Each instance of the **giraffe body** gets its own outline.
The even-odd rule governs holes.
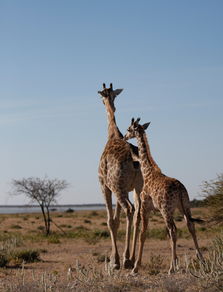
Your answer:
[[[109,140],[105,147],[105,149],[101,157],[99,167],[99,175],[100,181],[104,184],[106,184],[113,193],[119,193],[120,191],[125,192],[129,192],[133,190],[136,182],[137,176],[140,172],[139,167],[135,166],[132,160],[130,145],[122,139],[113,138]]]
[[[115,111],[114,101],[117,94],[121,93],[121,89],[113,91],[111,84],[110,88],[106,88],[104,83],[104,90],[99,92],[101,95],[106,109],[108,120],[108,139],[101,157],[98,170],[99,180],[105,200],[107,212],[107,222],[111,237],[112,245],[112,250],[110,258],[111,268],[120,269],[120,261],[116,242],[117,232],[119,226],[120,214],[121,209],[123,209],[126,215],[126,232],[125,245],[123,257],[123,262],[124,268],[132,268],[134,264],[136,244],[139,229],[140,219],[140,194],[142,189],[143,181],[139,163],[133,160],[133,152],[137,151],[136,147],[123,140],[123,136],[117,127],[114,113]],[[131,253],[130,255],[130,240],[132,221],[134,225],[133,239]],[[113,214],[112,205],[112,192],[115,196],[117,201],[115,211]],[[128,194],[130,191],[134,191],[134,205],[130,202]]]
[[[134,265],[133,273],[137,272],[138,268],[141,263],[143,250],[149,218],[149,215],[152,209],[156,209],[160,211],[167,227],[170,237],[172,256],[169,273],[176,271],[177,267],[176,243],[177,237],[177,229],[173,217],[175,209],[178,208],[185,218],[189,231],[193,238],[197,254],[200,259],[203,260],[203,258],[198,245],[193,221],[197,221],[191,215],[189,197],[186,189],[182,183],[176,179],[164,175],[158,167],[154,167],[154,164],[151,163],[152,159],[148,142],[145,131],[149,124],[139,125],[139,119],[134,122],[134,118],[131,125],[128,129],[125,140],[136,137],[139,151],[139,157],[144,183],[141,195],[142,206],[141,211],[142,227],[140,232],[138,257]]]

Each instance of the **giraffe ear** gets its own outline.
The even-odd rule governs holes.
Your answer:
[[[146,130],[150,124],[150,122],[148,123],[144,123],[146,124],[142,125],[143,129]]]
[[[120,94],[123,90],[124,89],[117,89],[113,91],[115,96],[115,97]]]

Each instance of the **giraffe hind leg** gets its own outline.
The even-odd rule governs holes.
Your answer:
[[[204,262],[204,259],[199,247],[197,238],[195,228],[194,222],[192,220],[192,216],[191,218],[190,211],[188,216],[188,213],[184,215],[184,217],[186,221],[188,229],[193,239],[196,251],[197,256],[201,262]]]
[[[187,192],[181,199],[181,207],[179,208],[183,214],[189,231],[191,235],[194,242],[195,247],[197,256],[203,263],[204,261],[204,259],[201,252],[199,247],[194,223],[195,219],[193,219],[191,214],[189,198]],[[198,219],[197,221],[199,221]],[[201,219],[200,221],[202,221]]]
[[[120,269],[120,260],[118,252],[116,240],[117,234],[117,223],[119,216],[119,208],[117,205],[116,210],[115,218],[113,218],[112,199],[112,193],[110,189],[106,186],[102,186],[102,191],[104,195],[107,212],[107,220],[108,230],[109,228],[112,244],[112,251],[110,257],[110,267],[113,269]]]
[[[123,256],[123,266],[125,269],[129,269],[133,267],[132,261],[130,259],[130,246],[131,230],[133,218],[134,211],[134,207],[128,198],[128,193],[120,193],[122,194],[117,194],[118,201],[121,206],[123,209],[126,215],[126,229],[125,246]]]
[[[165,213],[167,212],[162,212],[161,210],[161,213],[165,222],[169,235],[170,239],[171,251],[171,262],[168,274],[174,273],[178,268],[177,262],[178,263],[176,250],[177,234],[177,229],[175,223],[173,219],[173,210],[168,214]]]

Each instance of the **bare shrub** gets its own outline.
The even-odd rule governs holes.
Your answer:
[[[12,194],[18,195],[23,194],[27,197],[33,202],[37,202],[41,209],[44,221],[45,231],[46,235],[49,235],[51,230],[51,224],[52,220],[50,216],[50,208],[53,203],[56,203],[58,197],[62,191],[68,187],[68,183],[64,180],[54,179],[50,179],[46,177],[42,179],[37,177],[31,177],[29,178],[25,178],[18,180],[13,179],[12,184],[13,189]]]
[[[197,291],[196,279],[191,278],[190,276],[186,275],[187,276],[182,276],[176,277],[178,276],[172,277],[168,277],[170,276],[163,277],[160,284],[161,288],[159,291],[166,292],[183,292],[188,291],[192,292],[197,292],[198,290]],[[200,292],[202,291],[200,290],[199,290]]]
[[[159,255],[153,255],[153,253],[150,257],[149,262],[146,266],[146,270],[148,270],[149,275],[155,275],[159,274],[162,268],[163,260],[163,258]]]
[[[216,237],[213,242],[212,247],[209,248],[207,257],[206,258],[204,262],[196,261],[192,261],[189,270],[191,274],[192,275],[197,278],[201,280],[201,285],[208,289],[212,287],[219,289],[215,291],[223,291],[223,232],[220,236]]]

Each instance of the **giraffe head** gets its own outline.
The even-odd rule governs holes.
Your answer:
[[[135,119],[133,118],[132,117],[131,124],[127,130],[127,132],[125,136],[124,135],[124,140],[128,140],[133,138],[138,137],[138,136],[143,134],[150,124],[150,122],[148,123],[146,123],[142,125],[139,124],[140,118],[137,118],[137,120],[133,120]]]
[[[103,89],[102,91],[98,91],[98,92],[101,96],[104,104],[109,103],[113,111],[115,112],[116,108],[115,109],[114,101],[117,95],[119,95],[122,91],[124,89],[119,89],[113,90],[112,82],[111,84],[110,82],[110,87],[108,88],[107,89],[105,83],[103,83]]]

